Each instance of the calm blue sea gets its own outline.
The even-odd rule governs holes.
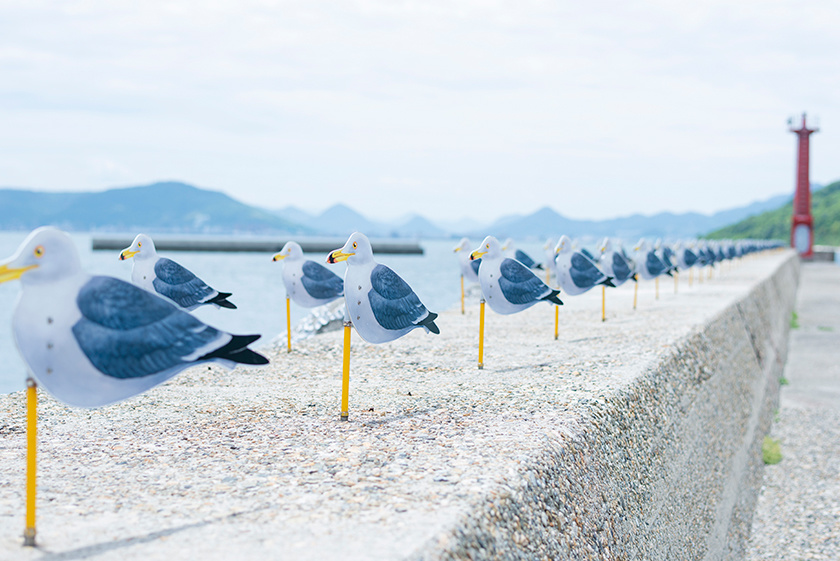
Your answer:
[[[248,253],[160,252],[185,266],[218,290],[232,292],[231,300],[238,306],[237,310],[198,309],[195,313],[203,321],[221,329],[240,334],[258,333],[264,337],[257,345],[266,344],[285,330],[285,292],[280,275],[282,264],[273,262],[270,254]],[[380,255],[376,260],[393,268],[412,286],[429,309],[438,313],[458,304],[460,287],[457,255],[452,252],[456,240],[422,242],[425,254],[421,256]],[[15,348],[11,328],[12,314],[20,287],[20,282],[12,281],[0,285],[0,365],[0,392],[5,393],[25,388],[26,368]],[[73,234],[85,270],[92,274],[109,275],[129,281],[132,261],[118,261],[119,251],[91,251],[91,235]],[[0,260],[4,260],[15,252],[28,233],[0,232]],[[521,244],[520,248],[540,262],[544,254],[538,244]],[[292,304],[292,325],[310,311]],[[337,275],[343,277],[345,264],[332,265]],[[322,262],[326,260],[326,254],[311,254],[309,258]],[[481,240],[473,240],[476,247]]]

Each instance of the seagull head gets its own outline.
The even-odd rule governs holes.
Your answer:
[[[373,262],[373,254],[370,242],[364,234],[355,231],[348,239],[342,248],[334,250],[328,255],[327,260],[330,263],[336,263],[342,261],[348,261],[348,264],[357,263]]]
[[[119,259],[123,260],[135,257],[138,259],[150,258],[156,255],[154,243],[149,236],[141,233],[136,236],[132,244],[121,252]]]
[[[496,238],[492,236],[487,236],[480,245],[479,248],[474,250],[470,255],[471,260],[481,259],[486,257],[492,259],[501,257],[502,253],[502,247]]]
[[[469,239],[465,237],[463,237],[458,244],[453,250],[455,252],[465,251],[469,249],[470,247]]]
[[[612,249],[612,245],[610,239],[606,236],[599,246],[599,249],[601,254],[605,254],[606,253]]]
[[[63,278],[80,271],[81,267],[77,252],[72,240],[67,233],[51,227],[43,227],[35,230],[23,241],[14,255],[6,260],[0,263],[0,283],[13,280],[20,279],[23,284],[49,282]]]
[[[502,251],[506,251],[513,250],[514,248],[514,243],[513,239],[509,237],[502,243],[501,248]]]
[[[649,242],[645,239],[643,238],[639,240],[639,241],[634,248],[634,251],[643,251],[647,249],[649,244]]]
[[[301,246],[296,242],[292,241],[288,241],[279,252],[274,255],[272,260],[276,262],[277,261],[285,259],[289,259],[290,261],[299,259],[303,257],[303,252]]]
[[[562,253],[572,252],[572,244],[571,240],[568,236],[564,234],[560,238],[555,248],[555,255]]]

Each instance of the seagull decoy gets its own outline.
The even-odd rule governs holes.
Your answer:
[[[390,268],[375,261],[370,242],[364,234],[355,231],[342,248],[332,251],[327,258],[330,263],[346,261],[347,265],[344,282],[347,311],[351,322],[361,337],[369,343],[384,343],[398,338],[417,328],[421,328],[428,332],[439,334],[439,328],[434,322],[438,315],[428,310],[408,284]]]
[[[478,272],[480,265],[480,260],[471,260],[469,253],[470,246],[468,238],[464,237],[454,249],[458,256],[461,273],[460,278],[460,291],[461,313],[465,315],[465,280],[471,283],[478,283]]]
[[[664,274],[672,275],[668,268],[656,254],[645,239],[641,239],[635,247],[636,257],[634,260],[637,265],[636,269],[638,274],[645,280],[651,280]]]
[[[394,340],[420,327],[427,332],[439,334],[439,329],[434,321],[439,315],[428,310],[408,284],[390,268],[375,261],[371,245],[367,237],[359,232],[354,232],[342,248],[330,252],[327,259],[331,263],[346,261],[347,265],[344,280],[345,315],[341,409],[340,418],[345,421],[349,419],[349,385],[351,324],[364,340],[370,343],[382,343]]]
[[[191,311],[203,305],[212,305],[225,308],[236,309],[235,305],[226,299],[232,294],[220,292],[212,288],[190,271],[174,261],[157,255],[153,240],[145,234],[138,234],[132,244],[120,253],[120,260],[134,258],[131,277],[132,283],[146,290],[163,296],[187,311]]]
[[[470,253],[472,258],[482,260],[479,272],[479,279],[484,297],[492,309],[499,314],[512,314],[526,309],[541,301],[562,305],[562,301],[558,297],[559,291],[549,287],[521,262],[503,255],[502,247],[494,236],[487,236],[479,248]]]
[[[581,294],[599,285],[613,287],[612,278],[599,269],[596,263],[581,252],[573,250],[571,242],[567,235],[562,235],[555,249],[556,257],[555,264],[559,286],[568,294],[573,296]]]
[[[20,278],[22,288],[13,317],[13,332],[18,348],[34,379],[56,398],[72,406],[98,407],[126,399],[162,383],[190,366],[207,362],[219,362],[230,367],[236,364],[261,365],[269,363],[266,357],[248,348],[260,335],[233,335],[207,325],[167,300],[127,282],[112,277],[87,275],[82,269],[77,251],[69,235],[54,228],[38,228],[30,234],[11,258],[0,264],[0,283]]]
[[[273,256],[273,261],[283,261],[283,269],[282,278],[288,297],[301,307],[312,308],[326,304],[343,296],[344,290],[344,284],[342,279],[323,265],[312,260],[305,259],[300,245],[293,241],[288,241],[281,250]]]
[[[281,250],[273,256],[273,261],[284,261],[282,278],[286,291],[286,325],[287,351],[291,353],[291,319],[290,300],[294,300],[296,304],[309,308],[313,308],[326,304],[343,296],[343,280],[337,275],[322,265],[311,260],[305,260],[301,246],[293,241],[288,241]]]
[[[543,264],[538,263],[525,252],[515,247],[512,237],[507,239],[502,246],[502,250],[506,257],[515,259],[530,269],[536,268],[537,269],[543,269]]]
[[[683,270],[687,270],[698,264],[698,256],[687,243],[678,243],[675,248],[675,256],[679,269]]]
[[[470,251],[471,247],[468,238],[463,237],[453,251],[458,253],[459,263],[462,277],[467,281],[473,283],[479,283],[478,274],[481,260],[470,260]]]
[[[613,278],[613,284],[619,286],[629,280],[634,279],[635,272],[634,270],[635,264],[628,258],[621,248],[613,249],[613,243],[609,238],[605,238],[600,245],[600,256],[599,263],[605,274]]]

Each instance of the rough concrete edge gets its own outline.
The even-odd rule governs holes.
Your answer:
[[[799,260],[792,254],[770,274],[756,283],[746,294],[676,345],[628,386],[612,395],[589,400],[575,426],[559,426],[555,434],[545,434],[545,451],[470,508],[456,526],[430,540],[409,559],[739,559],[745,546],[763,472],[760,449],[778,403],[779,381],[787,353],[787,338],[799,280]],[[698,424],[696,415],[714,413],[717,405],[707,398],[734,401],[720,404],[726,424],[717,427],[715,415]],[[696,434],[708,430],[708,446]],[[689,449],[699,443],[701,450]]]

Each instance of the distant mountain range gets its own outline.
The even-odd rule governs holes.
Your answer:
[[[179,182],[162,182],[144,186],[112,189],[100,192],[55,193],[15,189],[0,189],[0,207],[3,211],[0,221],[0,228],[7,230],[28,230],[46,224],[77,231],[132,231],[142,229],[159,232],[186,233],[215,233],[280,231],[297,234],[317,234],[310,228],[284,219],[276,214],[250,206],[235,200],[224,193],[202,189]]]
[[[27,230],[46,224],[77,231],[145,231],[159,233],[251,233],[319,236],[346,236],[355,231],[361,231],[373,237],[417,238],[482,237],[490,233],[501,238],[532,239],[565,234],[572,236],[616,236],[629,239],[645,236],[668,238],[695,237],[765,211],[776,209],[792,198],[784,195],[710,215],[695,213],[661,213],[650,216],[636,215],[600,221],[569,219],[547,206],[531,214],[505,216],[486,226],[466,218],[460,223],[438,224],[418,215],[409,215],[391,223],[371,220],[346,205],[337,204],[318,214],[311,214],[294,206],[276,210],[260,209],[240,202],[223,193],[199,188],[181,182],[162,182],[143,186],[112,189],[100,192],[57,193],[15,189],[0,189],[0,230]]]

